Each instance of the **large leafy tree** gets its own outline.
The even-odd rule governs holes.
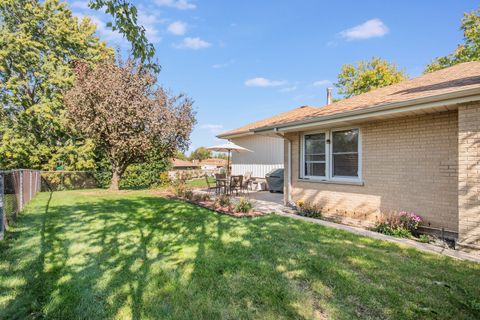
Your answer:
[[[76,127],[84,136],[93,140],[106,154],[112,166],[111,190],[117,190],[122,176],[129,165],[142,162],[154,152],[165,158],[172,158],[178,150],[184,150],[188,147],[190,135],[195,119],[191,100],[182,95],[176,96],[170,96],[163,88],[156,86],[156,77],[141,65],[129,61],[125,63],[113,63],[101,64],[93,68],[84,63],[76,63],[76,80],[74,86],[65,96],[65,102],[69,116],[73,121]]]
[[[201,161],[212,157],[212,152],[204,147],[200,147],[196,149],[190,154],[190,160],[197,160]]]
[[[94,64],[113,57],[113,51],[95,36],[95,25],[87,18],[79,21],[66,6],[63,2],[56,0],[0,0],[0,100],[3,106],[0,125],[0,167],[22,167],[52,169],[61,166],[67,169],[79,169],[94,168],[93,158],[95,146],[91,140],[79,139],[75,131],[71,130],[66,117],[63,104],[63,92],[72,86],[74,79],[71,62],[79,59]]]
[[[424,72],[427,73],[439,70],[459,63],[480,60],[480,8],[465,14],[461,22],[461,30],[463,31],[464,39],[464,43],[458,45],[454,52],[446,56],[436,58],[433,62],[427,65]]]
[[[338,89],[338,93],[347,98],[364,93],[365,93],[374,89],[391,85],[407,79],[407,76],[404,70],[399,70],[397,66],[387,61],[374,56],[370,61],[361,61],[356,65],[347,64],[342,66],[341,71],[338,76],[338,81],[334,84]]]
[[[144,67],[148,68],[155,72],[160,72],[160,67],[158,63],[154,62],[155,48],[148,40],[146,36],[146,31],[144,27],[138,24],[137,17],[137,8],[127,0],[91,0],[89,3],[89,7],[96,10],[104,9],[106,13],[111,15],[113,17],[113,21],[108,23],[108,26],[112,28],[112,30],[120,32],[131,44],[131,52],[134,58],[138,59],[142,63]]]

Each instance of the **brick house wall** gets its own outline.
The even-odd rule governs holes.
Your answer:
[[[459,143],[458,147],[459,161],[458,189],[459,195],[458,207],[459,215],[459,242],[464,246],[480,248],[480,102],[460,106],[458,111],[459,133]]]
[[[407,117],[361,124],[363,185],[340,184],[302,180],[299,175],[300,143],[301,132],[290,133],[285,136],[292,142],[292,201],[303,200],[319,204],[327,214],[348,216],[354,218],[374,221],[379,218],[381,212],[412,211],[422,216],[428,226],[445,229],[454,232],[458,232],[459,191],[458,186],[458,111],[448,111],[433,114]],[[285,146],[285,161],[286,177],[288,176],[287,155],[287,146]],[[480,149],[477,144],[477,156]],[[478,170],[476,177],[478,182]]]

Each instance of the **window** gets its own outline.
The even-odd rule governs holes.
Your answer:
[[[358,129],[350,129],[352,130],[336,131],[332,132],[332,176],[334,177],[338,176],[343,177],[358,177]]]
[[[317,133],[319,134],[305,135],[305,158],[304,175],[307,176],[325,177],[326,169],[325,137],[326,137],[325,133]]]
[[[328,180],[360,180],[360,163],[361,159],[360,154],[360,132],[357,127],[352,129],[341,129],[303,135],[302,150],[301,175],[303,178]]]

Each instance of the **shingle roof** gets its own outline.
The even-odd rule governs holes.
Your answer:
[[[221,138],[226,138],[230,136],[237,135],[250,132],[249,130],[271,125],[287,121],[294,121],[298,119],[301,119],[318,109],[316,107],[308,106],[302,106],[279,114],[272,117],[248,124],[239,128],[227,131],[217,136]]]
[[[227,160],[226,159],[216,158],[209,158],[207,159],[201,160],[199,164],[202,165],[210,165],[223,166],[227,164]]]
[[[191,162],[189,161],[173,158],[172,161],[173,167],[199,167],[199,165]]]
[[[416,99],[432,97],[444,94],[457,92],[469,89],[480,88],[480,61],[461,63],[435,72],[430,73],[386,87],[377,89],[348,99],[343,100],[321,107],[314,107],[298,108],[288,112],[282,113],[276,116],[247,125],[240,128],[223,133],[219,137],[246,132],[251,129],[255,129],[293,122],[297,123],[305,120],[327,116],[360,109],[365,109],[392,103],[401,102],[405,102]]]

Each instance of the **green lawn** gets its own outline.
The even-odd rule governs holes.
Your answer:
[[[273,215],[250,219],[235,219],[184,203],[151,196],[148,192],[132,191],[114,194],[98,191],[70,191],[39,194],[20,217],[7,240],[0,243],[0,319],[293,319],[480,319],[480,265],[460,261],[358,236],[313,224]]]
[[[205,179],[203,176],[203,178],[191,180],[187,181],[186,184],[188,187],[197,188],[206,188],[207,186],[207,184]],[[214,183],[215,185],[215,180],[213,177],[209,177],[209,181],[213,187]]]

